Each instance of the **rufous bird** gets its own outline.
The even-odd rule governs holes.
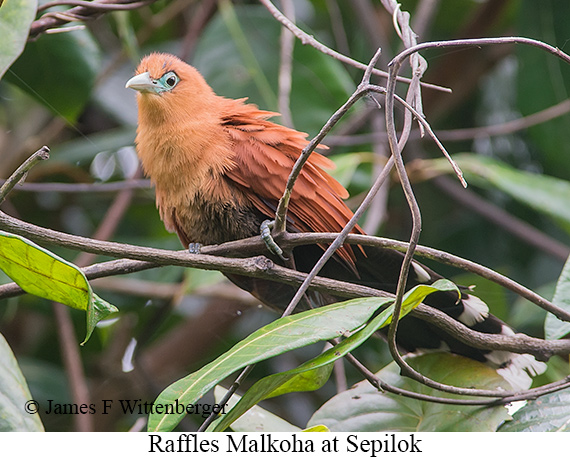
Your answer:
[[[243,99],[236,100],[217,96],[196,69],[170,54],[153,53],[143,59],[126,87],[137,91],[138,119],[136,146],[145,173],[152,181],[161,218],[169,231],[176,232],[185,248],[194,243],[209,245],[256,236],[265,220],[272,219],[294,163],[307,143],[305,134],[267,120],[277,114],[262,110]],[[333,161],[314,151],[305,165],[294,187],[288,209],[287,230],[291,232],[340,232],[353,214],[343,201],[348,195],[347,190],[324,170],[333,168]],[[474,349],[458,341],[440,329],[410,315],[400,321],[397,342],[404,351],[445,350],[490,364],[516,388],[528,388],[532,376],[544,371],[545,365],[530,355]],[[394,293],[403,257],[400,252],[385,248],[344,245],[320,272],[322,276],[355,283]],[[474,295],[463,293],[459,302],[456,293],[439,292],[428,297],[424,302],[446,313],[472,329],[485,333],[514,335],[513,330],[490,313],[486,304]],[[269,306],[284,310],[295,292],[294,287],[265,280],[230,274],[228,278]],[[317,244],[295,247],[292,252],[296,269],[308,273],[326,248]],[[414,260],[407,286],[433,282],[442,277]],[[331,296],[312,293],[319,305],[341,300]],[[276,255],[268,254],[277,264],[282,262]],[[357,226],[355,233],[364,233]]]

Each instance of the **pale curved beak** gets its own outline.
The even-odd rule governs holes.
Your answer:
[[[148,72],[146,72],[134,76],[128,80],[125,86],[126,88],[130,88],[140,92],[150,92],[157,93],[157,82],[153,80]]]

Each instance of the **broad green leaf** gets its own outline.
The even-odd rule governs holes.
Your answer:
[[[90,98],[96,75],[99,70],[100,55],[96,45],[89,32],[84,30],[74,32],[42,35],[35,41],[28,43],[25,50],[17,61],[11,67],[11,72],[6,75],[6,80],[16,85],[50,109],[56,114],[72,122],[77,118]]]
[[[492,187],[501,190],[516,200],[529,206],[539,212],[548,215],[561,224],[570,233],[570,181],[560,179],[540,174],[515,169],[500,161],[488,157],[466,153],[453,155],[453,158],[464,172],[468,182],[486,188]],[[436,159],[432,164],[436,169],[449,171],[450,167],[445,159]]]
[[[0,333],[0,432],[15,431],[44,431],[39,415],[27,411],[34,411],[35,403],[28,403],[33,401],[25,379],[20,369],[12,351],[4,338]]]
[[[161,404],[193,404],[215,385],[240,368],[316,342],[342,336],[357,329],[365,323],[384,302],[376,299],[359,299],[341,303],[337,303],[278,319],[253,333],[212,362],[168,387],[161,393],[156,401]],[[148,431],[165,431],[174,429],[185,414],[154,414],[149,417]]]
[[[74,265],[30,241],[20,236],[0,231],[0,268],[26,292],[44,298],[62,303],[70,307],[86,311],[89,305],[91,289],[83,273]]]
[[[516,412],[513,415],[512,421],[507,422],[500,427],[498,431],[505,432],[570,432],[570,393],[567,389],[561,391],[552,393],[541,397],[528,403]]]
[[[318,356],[294,369],[268,376],[255,383],[246,393],[238,404],[220,420],[214,431],[222,431],[226,428],[238,417],[254,405],[265,399],[292,392],[308,391],[317,390],[325,384],[329,377],[335,361],[357,348],[378,330],[390,324],[393,313],[393,304],[385,309],[362,329],[347,338]],[[411,311],[431,293],[438,291],[457,291],[456,285],[446,280],[440,280],[432,285],[418,285],[405,294],[402,305],[401,318]],[[392,300],[385,299],[385,304]],[[379,300],[372,297],[370,300]]]
[[[378,391],[364,380],[352,388],[335,396],[321,407],[309,421],[308,426],[323,424],[334,432],[375,432],[396,431],[400,432],[439,431],[495,431],[500,424],[509,418],[505,407],[501,406],[490,407],[449,405],[438,403],[432,403]],[[408,363],[417,370],[426,376],[440,382],[461,387],[475,387],[485,389],[510,389],[509,384],[492,369],[479,362],[452,354],[440,353],[407,358]],[[451,397],[452,395],[431,389],[408,378],[401,377],[397,363],[393,362],[376,374],[380,379],[393,386],[412,391],[439,397]]]
[[[276,415],[259,406],[254,406],[239,418],[232,423],[232,430],[239,432],[301,432],[300,428],[290,423]],[[228,390],[220,386],[215,386],[214,393],[216,403],[219,403]],[[226,406],[225,411],[234,407],[241,397],[236,394],[231,397]],[[208,431],[217,423],[214,422]]]
[[[118,312],[116,308],[98,297],[93,293],[90,285],[82,271],[74,265],[47,250],[20,236],[2,231],[0,231],[0,268],[26,292],[50,300],[55,301],[80,310],[87,311],[87,329],[85,343],[91,334],[97,322],[111,313]]]
[[[0,41],[0,80],[12,64],[23,51],[27,41],[30,26],[35,17],[37,8],[37,0],[5,0],[1,3],[0,14],[0,35],[2,38]]]
[[[318,356],[294,369],[268,376],[256,382],[230,411],[220,419],[213,431],[223,431],[243,414],[256,404],[265,399],[292,392],[309,391],[317,390],[325,384],[331,373],[334,362],[361,344],[377,330],[388,323],[393,312],[393,306],[390,306],[364,328]]]
[[[566,261],[557,283],[553,299],[553,304],[567,311],[570,311],[570,259]],[[566,322],[562,321],[555,316],[549,313],[546,317],[545,322],[545,338],[550,340],[559,339],[570,333],[570,322]]]

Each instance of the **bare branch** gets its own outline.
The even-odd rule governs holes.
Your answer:
[[[47,31],[61,26],[69,22],[95,20],[107,12],[111,11],[130,10],[139,8],[153,3],[158,0],[104,0],[94,1],[68,0],[57,0],[48,3],[39,8],[38,12],[57,6],[66,5],[75,5],[74,7],[62,12],[49,12],[44,14],[38,19],[33,22],[30,28],[29,38],[32,39]]]
[[[471,128],[444,130],[437,130],[437,135],[440,140],[449,142],[452,141],[463,141],[483,137],[487,137],[511,134],[548,121],[564,115],[570,112],[570,99],[567,99],[557,104],[527,116],[516,119],[503,123]],[[383,132],[375,132],[375,133],[355,135],[329,135],[327,138],[327,145],[332,146],[352,146],[387,140],[387,133]],[[417,140],[422,138],[418,129],[411,131],[410,140]]]
[[[36,183],[34,182],[28,182],[20,184],[14,191],[33,192],[47,192],[70,193],[90,193],[117,192],[126,189],[142,189],[151,190],[150,180],[146,179],[134,179],[129,180],[99,183],[69,183],[47,182]],[[0,179],[0,183],[4,184],[7,181]]]
[[[211,246],[203,246],[201,255],[190,255],[185,250],[171,251],[96,240],[68,234],[36,226],[11,217],[0,211],[0,226],[12,232],[29,238],[41,244],[45,243],[97,254],[122,258],[118,260],[96,264],[87,268],[86,274],[90,279],[113,275],[124,274],[165,265],[174,265],[237,273],[271,279],[277,277],[287,283],[297,284],[307,278],[304,274],[268,264],[267,260],[259,257],[247,259],[246,263],[235,262],[231,259],[218,256],[254,256],[265,250],[265,245],[258,237]],[[419,245],[416,249],[417,254],[433,260],[470,271],[505,287],[552,313],[563,320],[570,321],[570,313],[555,306],[547,300],[516,282],[488,268],[445,252]],[[280,244],[289,249],[304,244],[322,244],[335,242],[339,233],[308,233],[298,234],[284,233],[276,239]],[[347,243],[395,249],[404,252],[407,248],[407,243],[365,235],[351,234],[343,241]],[[355,292],[368,293],[374,296],[379,292],[362,286],[341,287],[336,284],[332,290],[336,294],[346,297],[354,297]],[[7,295],[7,285],[0,286],[0,299],[18,294],[11,285]],[[325,282],[318,282],[319,289],[323,291]],[[270,268],[272,273],[262,272]],[[281,272],[286,275],[281,278]]]
[[[20,182],[30,169],[40,161],[49,159],[49,149],[47,146],[43,146],[26,160],[4,183],[0,189],[0,204],[4,201],[9,192]]]
[[[324,54],[328,55],[344,63],[359,69],[365,70],[368,66],[329,48],[317,40],[312,36],[303,31],[294,24],[285,16],[268,0],[259,0],[270,12],[273,16],[287,28],[300,40],[303,45],[310,45]],[[428,88],[450,93],[451,89],[427,83],[422,83],[422,86]],[[373,74],[384,77],[388,76],[388,72],[374,69]],[[399,77],[397,81],[410,83],[412,79]]]

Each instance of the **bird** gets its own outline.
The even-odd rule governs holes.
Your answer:
[[[155,189],[156,204],[166,229],[177,234],[184,247],[194,250],[196,246],[217,244],[258,236],[262,223],[273,218],[293,165],[308,142],[306,134],[271,121],[278,113],[263,110],[244,99],[232,99],[217,95],[197,69],[171,54],[154,52],[144,57],[125,87],[135,90],[138,108],[138,122],[135,144],[142,167]],[[286,228],[288,232],[340,232],[353,215],[345,202],[349,192],[326,171],[334,168],[334,163],[322,154],[325,146],[320,146],[309,157],[294,185],[288,209]],[[517,390],[529,388],[533,377],[545,371],[546,365],[529,354],[516,354],[500,350],[489,351],[473,348],[455,339],[437,327],[408,314],[400,321],[397,336],[398,347],[403,351],[413,353],[443,350],[483,362],[491,366]],[[395,293],[404,254],[387,248],[343,245],[325,265],[319,274],[324,277],[360,284]],[[462,290],[459,300],[456,292],[436,292],[425,299],[424,303],[442,311],[471,329],[488,334],[515,335],[514,330],[490,313],[487,304],[473,294]],[[230,280],[271,308],[284,310],[295,292],[294,286],[234,274],[226,274]],[[295,247],[292,251],[295,269],[308,273],[321,256],[326,245],[313,244]],[[443,277],[413,259],[407,285],[430,284]],[[319,307],[342,299],[330,294],[311,293],[311,305]],[[283,259],[268,251],[267,257],[283,266]],[[357,225],[352,232],[364,234],[363,230]]]

